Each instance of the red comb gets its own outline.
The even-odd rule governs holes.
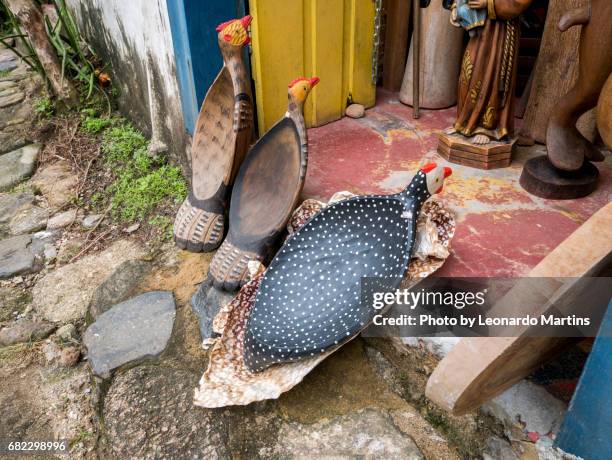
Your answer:
[[[318,77],[313,77],[309,80],[311,87],[314,87],[320,80],[320,78]]]
[[[247,15],[240,19],[240,21],[245,29],[247,29],[249,26],[252,20],[252,16],[248,15]]]
[[[431,162],[424,165],[420,168],[421,171],[427,174],[437,167],[437,165],[435,162]]]
[[[218,32],[222,31],[225,27],[232,23],[236,21],[240,21],[243,27],[246,29],[248,28],[252,20],[252,16],[248,15],[247,15],[240,19],[234,19],[224,22],[220,24],[216,27],[216,31]]]
[[[299,77],[301,78],[297,78],[291,81],[288,86],[290,88],[301,81],[308,81],[310,80],[304,77]]]
[[[452,169],[449,167],[444,167],[444,178],[445,178],[449,177],[452,173]]]

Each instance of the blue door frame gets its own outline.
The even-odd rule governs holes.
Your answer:
[[[213,82],[222,65],[222,58],[217,43],[217,33],[215,29],[217,25],[230,19],[241,17],[245,14],[245,0],[167,0],[167,5],[172,35],[178,81],[179,85],[183,115],[186,128],[189,133],[193,134],[200,107],[208,89]]]

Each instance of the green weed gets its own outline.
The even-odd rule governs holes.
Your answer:
[[[54,102],[48,97],[38,97],[33,99],[33,104],[34,110],[38,115],[41,118],[47,119],[52,117],[56,110]]]
[[[142,134],[128,123],[121,123],[108,128],[104,133],[102,147],[105,165],[114,173],[114,181],[105,189],[106,200],[96,197],[96,201],[104,201],[110,205],[112,216],[119,221],[131,222],[148,217],[158,205],[167,200],[182,201],[187,193],[187,187],[179,168],[166,163],[165,159],[150,156],[148,150],[148,142]],[[158,219],[157,223],[162,224]]]
[[[173,237],[173,221],[170,217],[161,215],[157,215],[149,220],[149,224],[150,224],[157,228],[159,233],[159,241],[164,242],[171,241]]]
[[[11,71],[9,70],[0,70],[0,78],[1,78],[5,77],[9,75]]]
[[[93,116],[88,116],[81,122],[81,129],[86,132],[90,134],[97,134],[103,131],[113,124],[113,119],[109,118],[100,118]]]

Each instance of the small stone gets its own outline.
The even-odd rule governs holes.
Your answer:
[[[213,320],[221,308],[228,303],[235,297],[235,293],[229,293],[223,290],[215,288],[212,284],[202,283],[196,292],[192,297],[190,302],[193,312],[197,315],[199,323],[199,327],[202,340],[208,339],[214,337],[212,326]]]
[[[46,360],[47,364],[54,364],[58,362],[61,355],[61,348],[52,340],[47,340],[42,344],[41,350]]]
[[[25,97],[25,93],[21,91],[13,92],[8,92],[0,92],[0,108],[4,108],[9,107],[23,101]]]
[[[492,436],[486,440],[486,450],[483,454],[483,460],[518,460],[519,456],[512,448],[511,444],[507,441],[498,437]]]
[[[22,319],[0,330],[0,346],[8,346],[13,344],[39,340],[46,338],[55,330],[55,325],[49,322],[28,320]]]
[[[361,104],[351,104],[346,108],[345,115],[351,118],[362,118],[365,114],[365,107]]]
[[[13,88],[18,88],[18,86],[15,82],[11,81],[0,81],[0,91],[2,91]]]
[[[19,63],[18,58],[13,52],[7,49],[3,51],[0,55],[0,72],[9,72],[17,68]]]
[[[88,351],[88,360],[95,375],[107,378],[113,370],[127,363],[138,360],[148,356],[155,356],[161,353],[166,347],[171,335],[175,316],[175,302],[171,292],[157,291],[152,291],[118,304],[98,317],[96,321],[85,332],[83,342]]]
[[[9,233],[13,235],[18,235],[26,233],[30,233],[45,229],[48,218],[48,212],[46,209],[36,206],[28,206],[20,208],[20,209],[11,220],[9,224]]]
[[[47,225],[47,229],[57,229],[65,227],[76,221],[78,209],[74,208],[60,213],[55,215],[49,219]]]
[[[95,227],[98,223],[103,217],[103,215],[99,214],[93,214],[95,215],[90,215],[84,218],[82,222],[82,226],[89,229]]]
[[[40,267],[34,253],[30,250],[29,246],[32,241],[32,235],[20,235],[0,241],[0,279],[9,278],[15,275],[30,273],[40,270]]]
[[[60,354],[58,360],[58,365],[65,367],[74,367],[78,363],[80,356],[80,349],[74,345],[70,347],[66,347],[61,349]]]
[[[46,199],[51,208],[58,209],[67,204],[75,197],[75,193],[78,182],[78,177],[73,172],[69,164],[63,160],[46,166],[38,170],[31,180],[32,185],[39,189]]]
[[[123,230],[126,233],[132,233],[136,231],[140,228],[140,224],[139,222],[130,226]]]
[[[61,341],[66,343],[76,341],[77,339],[77,333],[76,329],[74,325],[69,323],[62,326],[56,331],[56,335]]]
[[[505,427],[507,437],[513,441],[514,437],[512,427],[520,421],[524,432],[532,432],[544,435],[557,432],[564,418],[566,410],[565,404],[553,396],[542,387],[528,381],[523,380],[511,387],[503,393],[482,406],[483,411],[496,417]]]
[[[41,148],[41,144],[31,144],[0,156],[0,191],[4,191],[12,187],[28,177],[31,176],[35,169],[37,158]]]
[[[54,261],[57,257],[57,250],[54,244],[45,244],[44,247],[44,255],[46,262],[50,262]]]
[[[21,209],[21,208],[33,206],[35,198],[33,194],[29,193],[2,193],[0,196],[0,226],[9,224],[9,223]]]

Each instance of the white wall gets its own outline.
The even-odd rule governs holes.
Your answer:
[[[165,146],[172,157],[183,165],[187,166],[186,148],[189,140],[184,125],[169,21],[166,0],[67,0],[85,37],[102,59],[108,63],[114,86],[118,85],[121,91],[119,99],[120,108],[137,126],[152,138],[152,148],[163,150]]]

